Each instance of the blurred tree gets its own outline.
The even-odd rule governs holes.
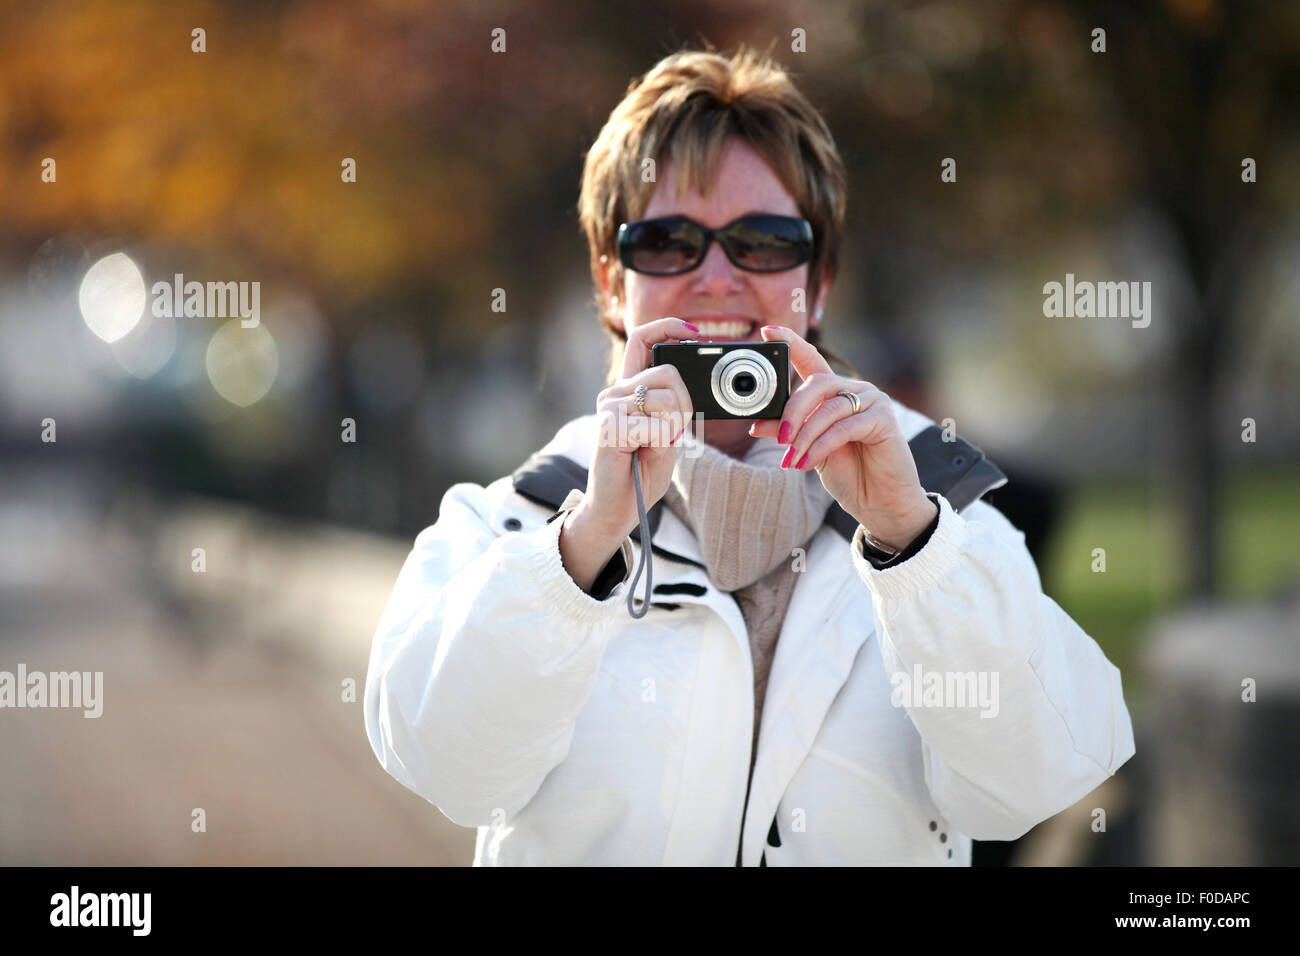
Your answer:
[[[1215,582],[1216,400],[1241,325],[1241,276],[1300,196],[1295,128],[1300,7],[1286,0],[1245,5],[1213,0],[988,0],[899,3],[797,0],[778,6],[731,0],[665,0],[657,4],[393,2],[362,9],[341,0],[231,5],[56,0],[10,8],[0,40],[0,167],[5,215],[0,254],[23,269],[52,234],[150,244],[146,271],[260,278],[272,299],[279,288],[306,289],[325,312],[340,351],[374,325],[412,327],[436,357],[429,378],[473,374],[495,329],[523,339],[511,355],[535,356],[547,302],[587,265],[574,211],[583,153],[631,79],[683,44],[770,49],[825,113],[849,167],[851,188],[846,256],[828,319],[831,341],[856,335],[854,314],[901,327],[932,347],[975,324],[990,342],[971,364],[996,356],[1045,391],[1085,403],[1145,388],[1127,353],[1150,345],[1098,347],[1095,331],[1042,322],[1040,292],[1047,255],[1109,246],[1113,225],[1135,209],[1154,208],[1179,239],[1183,268],[1199,298],[1190,313],[1164,316],[1172,349],[1160,364],[1174,393],[1186,481],[1192,589],[1207,592]],[[936,281],[963,274],[1000,278],[1015,294],[939,323],[921,321]],[[1241,183],[1240,162],[1248,154],[1259,162],[1260,182]],[[39,182],[45,156],[58,159],[58,185]],[[491,291],[508,287],[509,313],[490,311]],[[957,184],[939,180],[944,157],[957,159]],[[207,52],[191,52],[190,30],[207,30]],[[1107,52],[1091,52],[1091,30],[1108,30]],[[357,182],[339,177],[344,157],[357,160]],[[490,48],[496,28],[506,30],[505,52]],[[792,48],[795,29],[806,38],[805,53]]]
[[[1250,320],[1240,312],[1248,269],[1264,260],[1264,250],[1288,224],[1279,210],[1293,210],[1300,187],[1295,160],[1296,105],[1300,102],[1300,6],[1292,2],[1237,3],[1214,0],[1171,0],[1137,3],[1108,0],[1089,7],[1124,39],[1112,46],[1117,99],[1124,110],[1143,165],[1142,187],[1174,229],[1185,269],[1197,294],[1189,310],[1173,317],[1177,333],[1164,370],[1172,403],[1183,498],[1189,588],[1193,597],[1212,597],[1221,585],[1221,458],[1224,445],[1237,439],[1240,417],[1220,413],[1232,357]],[[1258,164],[1260,182],[1243,182],[1243,162],[1248,156]]]

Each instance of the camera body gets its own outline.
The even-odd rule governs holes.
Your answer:
[[[672,365],[676,367],[689,393],[694,411],[705,420],[774,419],[781,416],[789,394],[789,345],[784,342],[705,342],[685,340],[673,343],[659,343],[652,347],[651,366]]]

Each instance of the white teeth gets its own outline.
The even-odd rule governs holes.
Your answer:
[[[738,320],[728,321],[718,321],[698,320],[693,323],[699,328],[701,336],[720,338],[733,338],[738,339],[744,337],[753,326],[752,322]]]

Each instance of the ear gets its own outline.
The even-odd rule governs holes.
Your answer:
[[[826,303],[833,278],[832,272],[828,268],[823,270],[823,279],[819,289],[817,300],[814,304],[808,322],[810,327],[818,325]]]
[[[601,295],[609,324],[620,331],[626,332],[624,322],[624,308],[621,269],[608,256],[602,255],[600,259],[600,277]]]

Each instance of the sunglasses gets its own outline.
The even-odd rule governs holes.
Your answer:
[[[627,269],[647,275],[662,276],[676,275],[696,269],[704,259],[712,240],[717,239],[731,263],[739,269],[760,273],[785,271],[807,262],[812,256],[814,236],[811,224],[805,219],[771,214],[755,214],[742,217],[715,231],[683,216],[664,217],[621,224],[617,238],[620,260]]]

